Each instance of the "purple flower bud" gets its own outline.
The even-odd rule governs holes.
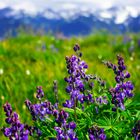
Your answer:
[[[102,133],[102,134],[99,135],[99,139],[101,140],[105,140],[106,139],[106,135]]]
[[[7,117],[10,117],[12,113],[11,111],[7,111],[6,114]]]
[[[82,94],[78,94],[77,99],[82,103],[84,103],[84,95]]]
[[[7,117],[10,117],[12,113],[12,107],[11,106],[7,101],[6,105],[5,103],[3,107]]]
[[[66,92],[69,93],[72,91],[72,87],[71,86],[67,86],[66,88]]]
[[[121,81],[119,76],[116,76],[115,79],[117,83],[121,83],[119,82]]]
[[[120,108],[123,110],[125,110],[125,107],[123,103],[120,103]]]
[[[79,49],[80,51],[80,46],[77,44],[76,44],[73,49],[74,49],[74,50],[76,53]]]
[[[89,139],[92,140],[97,140],[97,139],[101,140],[105,140],[106,139],[106,135],[104,134],[104,130],[103,129],[96,126],[93,126],[88,130],[89,134]]]
[[[9,124],[13,123],[12,122],[12,119],[9,117],[5,119],[5,122]]]
[[[71,108],[74,106],[74,101],[72,100],[66,100],[65,104],[64,102],[63,105],[64,107]]]
[[[135,140],[139,140],[140,138],[140,120],[138,120],[132,130],[132,134],[135,139]]]
[[[5,128],[4,130],[4,134],[6,137],[10,137],[12,133],[12,129],[10,128]]]
[[[74,122],[70,122],[69,125],[70,130],[71,129],[75,129],[76,128],[76,124]]]
[[[99,112],[97,105],[95,108],[96,113],[98,114]]]
[[[116,112],[116,108],[114,108],[116,107],[112,108],[112,111]]]
[[[27,99],[26,101],[25,99],[25,105],[29,108],[31,105],[31,101]]]
[[[44,93],[41,86],[38,86],[37,89],[37,95],[36,96],[39,100],[44,97]]]
[[[125,78],[130,78],[130,73],[126,72],[125,74]]]
[[[79,56],[80,57],[82,57],[82,53],[80,51]]]
[[[89,134],[89,139],[91,140],[95,140],[97,139],[93,136],[95,135]]]
[[[91,89],[94,87],[94,83],[92,82],[91,83],[90,81],[89,86]]]

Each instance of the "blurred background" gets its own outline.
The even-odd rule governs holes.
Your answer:
[[[52,87],[53,85],[53,80],[58,80],[59,95],[59,99],[62,103],[68,96],[65,91],[66,84],[63,78],[67,76],[67,71],[65,63],[65,56],[73,54],[73,46],[77,43],[81,46],[81,50],[83,53],[83,58],[89,66],[88,73],[96,74],[104,80],[106,81],[108,87],[115,86],[114,74],[111,70],[107,69],[102,62],[104,60],[109,60],[116,63],[116,55],[120,54],[124,57],[128,70],[131,74],[131,79],[135,87],[134,93],[135,97],[132,99],[139,101],[140,97],[140,28],[140,0],[129,0],[125,1],[119,0],[109,0],[105,1],[101,0],[26,0],[22,1],[16,0],[0,0],[0,123],[0,128],[5,125],[5,117],[2,105],[7,101],[12,104],[13,110],[19,113],[22,122],[31,123],[31,117],[23,102],[28,98],[34,103],[36,102],[35,98],[36,86],[42,85],[45,92],[45,97],[55,103]],[[1,132],[0,133],[0,139],[4,139]]]
[[[55,35],[61,35],[67,37],[75,36],[80,35],[87,35],[91,33],[95,33],[97,31],[108,31],[114,34],[118,33],[133,32],[140,32],[140,9],[139,4],[140,6],[140,0],[129,0],[125,1],[119,0],[108,0],[104,2],[100,0],[50,0],[52,1],[46,0],[33,0],[35,1],[27,0],[22,1],[16,0],[6,0],[4,1],[0,0],[0,35],[1,39],[9,35],[14,36],[18,36],[18,31],[23,29],[24,31],[38,33],[42,34],[51,33]]]

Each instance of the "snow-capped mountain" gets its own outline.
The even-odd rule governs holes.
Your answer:
[[[60,10],[59,12],[51,9],[46,9],[42,12],[40,12],[34,15],[28,14],[23,11],[19,10],[20,11],[16,11],[8,7],[6,8],[0,9],[0,37],[2,37],[6,34],[10,32],[13,35],[15,35],[18,28],[20,27],[27,28],[31,28],[35,31],[40,31],[38,30],[43,29],[44,33],[51,31],[54,33],[60,32],[64,34],[65,36],[78,35],[80,34],[85,35],[98,30],[106,30],[112,33],[123,33],[127,31],[134,32],[139,32],[140,30],[140,17],[139,13],[136,12],[135,9],[128,7],[113,7],[106,10],[97,10],[95,11],[87,9],[78,9],[71,11]]]

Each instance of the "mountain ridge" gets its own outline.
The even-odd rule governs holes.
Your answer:
[[[5,7],[7,8],[0,9],[0,37],[4,37],[6,33],[11,31],[11,32],[15,33],[19,27],[32,27],[33,30],[38,30],[43,27],[44,33],[46,33],[50,31],[55,34],[55,33],[60,32],[64,34],[65,36],[78,35],[86,35],[98,30],[105,30],[112,33],[123,33],[128,31],[133,32],[139,32],[140,30],[140,15],[134,16],[134,17],[127,12],[126,17],[123,17],[124,21],[120,22],[116,22],[117,18],[121,17],[117,17],[118,13],[118,9],[122,11],[121,7],[120,9],[113,7],[109,9],[106,11],[96,11],[95,13],[89,12],[91,11],[78,12],[70,16],[70,14],[65,11],[58,13],[50,9],[47,9],[42,12],[35,15],[31,15],[26,13],[23,11],[15,11],[9,7]],[[67,17],[65,15],[69,14]]]

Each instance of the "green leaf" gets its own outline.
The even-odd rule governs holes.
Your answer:
[[[63,108],[64,110],[65,111],[69,113],[74,114],[74,109],[68,108]]]

